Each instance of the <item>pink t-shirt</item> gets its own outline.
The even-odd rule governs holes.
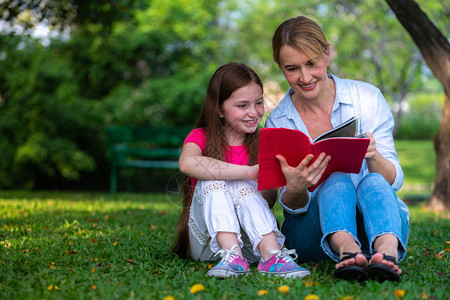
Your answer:
[[[226,162],[241,165],[247,165],[248,160],[249,156],[247,151],[245,145],[238,146],[229,146],[229,152],[224,156],[227,158]],[[203,128],[196,128],[191,131],[186,138],[183,144],[184,145],[191,142],[198,145],[202,151],[202,155],[205,155],[206,141],[207,141],[206,132]],[[195,178],[191,178],[191,183],[194,190],[197,179]]]

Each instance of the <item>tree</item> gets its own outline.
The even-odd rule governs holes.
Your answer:
[[[409,33],[421,52],[425,61],[432,71],[435,76],[441,83],[444,89],[445,97],[445,103],[439,132],[435,138],[436,164],[436,178],[435,187],[432,195],[429,200],[428,205],[431,209],[441,211],[450,209],[450,44],[444,36],[430,20],[415,1],[411,0],[385,0],[394,12],[400,22]]]

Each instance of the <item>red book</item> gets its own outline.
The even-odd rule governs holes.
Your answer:
[[[296,130],[281,128],[264,128],[260,130],[259,147],[259,161],[258,190],[264,190],[272,188],[277,188],[286,185],[286,180],[282,172],[280,163],[275,156],[279,154],[285,157],[289,165],[295,167],[309,154],[313,154],[315,158],[323,152],[331,156],[326,169],[318,183],[308,189],[312,193],[330,174],[337,171],[347,173],[359,173],[370,141],[370,139],[355,137],[357,120],[353,118],[341,125],[318,137],[312,142],[307,135],[300,131]],[[351,137],[334,137],[334,136],[346,135]],[[353,133],[348,135],[349,131]]]

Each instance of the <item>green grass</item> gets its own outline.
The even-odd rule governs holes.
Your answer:
[[[405,178],[403,187],[399,192],[399,196],[402,198],[414,197],[418,195],[426,196],[431,194],[436,174],[436,157],[433,145],[433,141],[429,140],[396,140],[395,143],[397,152],[404,172]]]
[[[323,299],[393,299],[395,291],[405,291],[404,299],[419,299],[423,293],[436,299],[446,299],[450,292],[448,272],[449,268],[448,257],[450,224],[449,217],[425,211],[421,206],[411,207],[411,231],[407,257],[400,265],[404,272],[400,283],[380,283],[372,281],[362,284],[336,280],[332,276],[333,262],[310,263],[304,266],[312,270],[312,278],[300,280],[269,279],[255,272],[246,278],[220,280],[206,277],[207,263],[180,260],[169,253],[180,208],[177,198],[170,194],[116,194],[3,191],[0,195],[0,299],[161,299],[169,295],[179,299],[231,299],[235,298],[256,299],[259,290],[268,290],[267,299],[302,299],[311,293]],[[205,291],[194,295],[189,288],[198,283],[205,285]],[[289,286],[290,292],[285,296],[276,290],[282,285]]]

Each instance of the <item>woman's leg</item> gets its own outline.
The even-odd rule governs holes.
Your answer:
[[[289,214],[285,212],[284,215],[285,219],[282,225],[281,232],[286,236],[285,246],[289,249],[295,249],[298,255],[298,261],[300,262],[319,261],[329,259],[321,247],[321,239],[323,234],[321,229],[317,193],[316,196],[310,199],[309,208],[307,212],[296,215]]]
[[[401,209],[396,195],[392,188],[380,174],[374,173],[370,173],[362,179],[357,189],[358,207],[363,217],[365,230],[368,238],[371,252],[375,251],[379,252],[372,257],[371,263],[381,263],[390,267],[400,275],[402,271],[397,267],[395,263],[384,259],[383,254],[394,257],[396,263],[406,255],[406,246],[409,230],[409,226],[407,217]]]

